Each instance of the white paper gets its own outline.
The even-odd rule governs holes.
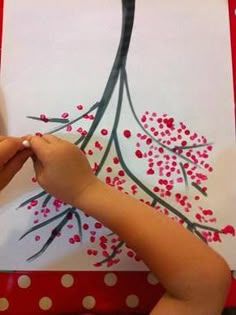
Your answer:
[[[158,1],[137,0],[134,24],[126,67],[131,98],[138,118],[142,117],[144,111],[155,112],[159,116],[166,114],[175,119],[175,124],[182,122],[188,126],[191,131],[204,136],[209,143],[213,143],[213,151],[209,153],[209,163],[213,165],[214,170],[205,184],[208,188],[208,198],[202,196],[199,202],[193,200],[197,193],[190,181],[188,190],[183,183],[175,183],[172,193],[188,194],[194,208],[201,206],[205,209],[214,208],[214,217],[218,220],[207,225],[220,229],[226,226],[236,226],[236,218],[234,214],[236,194],[233,188],[235,170],[233,154],[235,144],[233,91],[229,26],[227,2],[220,0],[209,0],[200,5],[198,0]],[[101,99],[117,51],[122,23],[122,2],[105,0],[93,1],[72,0],[69,2],[61,0],[35,1],[23,0],[19,2],[9,0],[5,2],[1,79],[1,84],[4,101],[3,108],[5,121],[9,135],[21,135],[39,132],[48,132],[62,124],[56,123],[46,123],[26,118],[43,114],[50,118],[59,118],[64,111],[70,114],[69,119],[74,119]],[[127,255],[128,250],[123,245],[119,263],[107,268],[106,263],[99,267],[92,266],[104,258],[100,246],[90,242],[91,230],[96,230],[96,236],[99,244],[99,235],[106,235],[110,232],[106,228],[98,229],[93,228],[95,221],[79,212],[82,222],[90,224],[90,228],[83,231],[83,241],[71,245],[68,239],[77,232],[76,220],[73,216],[73,227],[63,228],[61,237],[57,237],[44,253],[29,263],[27,259],[39,251],[50,235],[51,231],[62,218],[35,232],[30,233],[19,242],[20,237],[30,228],[64,211],[64,206],[57,213],[49,202],[51,211],[45,219],[40,213],[38,223],[34,223],[35,218],[34,211],[40,211],[41,199],[39,205],[29,210],[25,207],[16,209],[24,201],[42,190],[30,181],[33,174],[32,165],[28,165],[1,194],[0,225],[0,269],[49,269],[96,270],[100,269],[141,270],[146,269],[144,264]],[[124,160],[134,175],[150,190],[161,177],[156,168],[154,175],[146,175],[147,161],[135,157],[137,137],[136,133],[142,132],[130,109],[127,95],[124,91],[121,116],[117,131]],[[119,79],[105,114],[94,134],[88,148],[96,141],[100,141],[104,147],[108,144],[109,137],[101,136],[100,129],[105,128],[110,132],[115,116],[115,110],[118,101]],[[220,235],[222,242],[210,242],[226,258],[232,269],[236,269],[236,256],[233,250],[236,240],[231,234]],[[82,120],[72,126],[74,129],[70,132],[61,129],[58,135],[75,142],[79,135],[76,130],[80,127],[88,129],[92,121]],[[113,164],[112,159],[116,154],[113,145],[100,176],[105,180],[105,168]],[[174,198],[161,197],[157,192],[158,197],[166,200],[181,211]],[[190,220],[196,222],[196,212],[183,213]],[[128,141],[123,135],[124,128],[131,130],[132,136]],[[98,151],[90,159],[91,164],[102,156]],[[97,256],[86,254],[89,248],[99,251]],[[140,191],[136,197],[149,199]],[[79,104],[83,104],[84,110],[80,111],[75,107]],[[127,176],[128,188],[134,183]],[[40,240],[35,241],[36,235],[40,235]]]

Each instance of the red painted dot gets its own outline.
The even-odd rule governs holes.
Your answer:
[[[41,114],[40,116],[40,120],[45,121],[43,122],[48,122],[48,119],[45,114]]]
[[[95,228],[98,229],[102,228],[102,224],[100,222],[96,222],[94,225]]]
[[[151,169],[148,169],[146,173],[149,175],[153,175],[155,173],[153,169],[149,168]]]
[[[132,251],[128,251],[127,254],[127,256],[131,258],[134,257],[134,253]]]
[[[156,186],[154,186],[153,189],[153,191],[157,193],[157,191],[158,193],[160,189]]]
[[[80,236],[77,234],[76,233],[73,237],[74,241],[76,242],[80,242]]]
[[[143,153],[139,150],[137,150],[136,149],[135,154],[138,158],[142,158],[143,157]]]
[[[113,163],[116,164],[120,163],[119,162],[119,158],[118,157],[114,157],[113,159]]]
[[[106,129],[102,129],[101,132],[101,134],[105,136],[106,135],[108,134],[108,130]]]
[[[124,176],[125,174],[126,173],[122,170],[119,170],[118,175],[120,176]]]
[[[36,132],[35,135],[41,137],[43,136],[43,134],[39,132]]]
[[[151,138],[147,138],[146,143],[148,145],[152,143],[152,139]]]
[[[88,230],[89,226],[88,224],[84,223],[83,225],[83,229],[86,230]]]
[[[106,183],[109,184],[111,183],[111,177],[107,176],[105,179]]]
[[[126,138],[130,138],[131,137],[131,133],[130,130],[125,130],[124,129],[123,134]]]
[[[95,236],[91,236],[90,238],[90,242],[93,243],[95,242]]]
[[[75,243],[74,238],[70,237],[72,238],[69,238],[69,242],[70,244],[74,244]]]
[[[145,122],[146,120],[146,116],[143,115],[141,119],[141,122]]]
[[[111,167],[107,167],[106,170],[108,173],[112,172],[112,168]]]

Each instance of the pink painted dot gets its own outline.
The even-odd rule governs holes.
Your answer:
[[[67,125],[66,127],[66,131],[70,132],[71,130],[72,132],[72,126],[71,125]]]
[[[32,207],[36,206],[38,204],[38,200],[32,200],[30,204]]]
[[[61,117],[65,119],[70,115],[66,112],[65,112],[61,114]]]
[[[126,130],[123,131],[123,135],[127,138],[130,138],[131,136],[131,131],[126,129]]]
[[[35,236],[35,241],[39,241],[40,240],[40,236],[38,235]]]
[[[141,122],[144,122],[142,123],[146,122],[146,116],[144,114],[141,118]]]
[[[80,110],[84,109],[83,108],[83,106],[84,105],[81,104],[77,105],[77,109]]]

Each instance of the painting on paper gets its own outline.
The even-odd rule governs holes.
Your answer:
[[[70,2],[51,0],[44,4],[40,1],[23,0],[19,5],[10,0],[5,5],[4,34],[2,60],[2,91],[5,103],[5,121],[9,134],[17,135],[51,133],[75,143],[88,157],[93,172],[107,184],[144,202],[183,225],[203,241],[213,246],[223,254],[232,267],[236,267],[236,258],[229,249],[236,243],[235,235],[236,221],[233,215],[233,202],[236,196],[231,188],[235,171],[232,165],[234,146],[234,116],[228,14],[226,4],[220,0],[209,2],[200,7],[197,1],[158,1],[126,0],[111,2],[106,0]],[[30,161],[24,169],[1,195],[1,269],[58,269],[99,270],[107,269],[130,270],[145,270],[146,266],[134,251],[103,225],[81,211],[56,199],[39,188]],[[216,54],[218,45],[222,50]],[[208,11],[212,11],[210,20]]]

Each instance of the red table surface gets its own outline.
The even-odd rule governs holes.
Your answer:
[[[38,272],[21,271],[19,272],[0,272],[0,312],[10,315],[25,314],[30,314],[35,315],[44,313],[51,314],[88,314],[89,310],[93,311],[97,314],[127,314],[135,312],[141,314],[147,313],[162,295],[164,291],[160,285],[155,283],[148,272],[104,272],[100,271],[96,272],[46,272],[48,271]],[[236,92],[236,0],[228,0],[230,21],[232,50],[232,64],[234,80],[234,89]],[[232,279],[231,288],[226,301],[226,306],[236,307],[236,272]],[[0,19],[1,23],[3,19],[3,4],[4,0],[0,0]],[[1,43],[2,25],[0,22],[0,41]],[[91,308],[95,304],[94,310]]]

